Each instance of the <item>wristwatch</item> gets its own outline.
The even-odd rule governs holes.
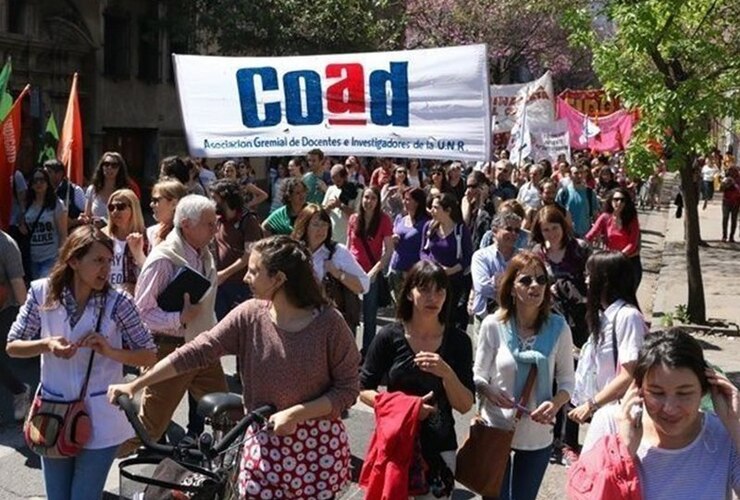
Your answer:
[[[590,398],[586,401],[589,405],[590,411],[591,414],[595,413],[599,408],[600,410],[600,405],[599,405],[595,402],[594,398]]]

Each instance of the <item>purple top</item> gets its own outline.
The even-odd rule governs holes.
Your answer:
[[[447,267],[451,267],[459,263],[465,271],[470,268],[472,253],[472,245],[471,236],[469,231],[465,224],[457,224],[452,232],[445,238],[441,238],[436,230],[434,234],[429,235],[429,227],[432,222],[431,220],[424,223],[423,229],[420,256],[421,260],[427,260],[432,261]]]
[[[414,264],[420,260],[420,253],[423,228],[428,219],[426,218],[419,218],[412,226],[408,226],[406,220],[407,215],[399,214],[395,219],[393,229],[393,234],[398,236],[398,240],[391,258],[390,267],[393,271],[407,272]]]

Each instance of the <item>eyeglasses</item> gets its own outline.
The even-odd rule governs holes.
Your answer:
[[[46,183],[46,179],[43,177],[34,177],[32,180],[33,183]]]
[[[119,202],[113,202],[108,204],[108,211],[110,212],[119,211],[123,211],[131,207],[127,203]]]
[[[119,167],[119,162],[115,161],[113,162],[105,161],[100,165],[104,168],[109,167],[107,168],[118,169]]]
[[[621,197],[614,197],[613,199],[612,197],[612,202],[623,203],[625,202],[625,198]]]
[[[545,275],[540,275],[535,277],[527,275],[522,275],[518,278],[517,282],[522,285],[527,287],[532,285],[533,281],[537,283],[537,285],[542,286],[546,285],[548,281],[548,277]]]
[[[171,201],[171,199],[170,198],[162,197],[151,197],[151,203],[156,204],[163,200]]]
[[[520,228],[511,226],[507,226],[499,228],[508,232],[514,233],[518,233],[520,232]]]

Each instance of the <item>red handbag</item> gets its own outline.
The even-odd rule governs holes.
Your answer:
[[[89,440],[92,433],[92,422],[85,404],[85,397],[92,368],[95,351],[91,351],[85,378],[78,399],[71,401],[55,401],[41,397],[41,383],[39,385],[23,428],[25,442],[34,453],[47,458],[58,458],[73,457],[79,454]],[[95,331],[99,333],[106,302],[104,297]]]

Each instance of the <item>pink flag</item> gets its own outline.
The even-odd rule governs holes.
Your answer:
[[[590,118],[569,105],[566,101],[557,97],[557,113],[558,119],[566,120],[570,134],[571,147],[575,149],[589,149],[596,152],[615,151],[622,150],[626,148],[631,138],[633,125],[633,115],[625,110],[620,110],[607,116],[596,118]],[[598,127],[598,133],[592,133]],[[593,128],[589,122],[593,122]]]

